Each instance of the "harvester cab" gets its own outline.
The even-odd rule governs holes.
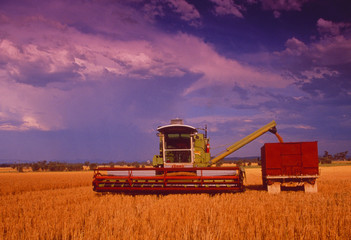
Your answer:
[[[206,167],[210,165],[209,139],[207,137],[207,128],[204,129],[206,133],[199,133],[197,129],[191,126],[183,124],[183,120],[179,119],[172,120],[170,125],[161,126],[157,128],[158,132],[160,150],[159,154],[153,157],[153,167],[163,167],[168,168],[183,167],[187,168],[192,167]]]

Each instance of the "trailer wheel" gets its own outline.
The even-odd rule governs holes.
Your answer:
[[[317,193],[318,191],[317,186],[317,182],[314,182],[314,184],[312,184],[309,182],[305,182],[304,185],[304,191],[307,193]]]
[[[281,183],[279,182],[275,182],[272,184],[268,184],[267,187],[268,193],[273,194],[277,194],[281,192]]]

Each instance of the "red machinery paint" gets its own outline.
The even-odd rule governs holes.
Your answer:
[[[275,192],[280,192],[280,185],[290,183],[288,184],[294,183],[297,185],[304,185],[306,192],[317,192],[317,186],[315,181],[319,174],[318,161],[318,153],[317,142],[288,142],[286,143],[266,143],[261,149],[262,173],[263,184],[267,185],[268,191]]]
[[[204,167],[202,168],[117,168],[100,168],[95,170],[93,185],[96,192],[119,192],[135,194],[144,193],[202,193],[212,193],[235,192],[243,190],[241,171],[239,167]],[[103,172],[108,172],[108,175],[104,175]]]

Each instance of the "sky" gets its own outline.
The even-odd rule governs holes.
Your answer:
[[[79,0],[75,1],[59,0],[0,0],[0,162],[65,161],[97,161],[101,162],[118,161],[149,161],[158,151],[157,127],[168,123],[172,118],[182,118],[186,124],[201,128],[208,126],[211,148],[214,155],[274,119],[277,123],[278,132],[286,142],[307,141],[317,141],[320,155],[327,151],[332,154],[351,150],[351,4],[349,0],[125,0]],[[259,156],[262,145],[267,142],[278,142],[274,135],[267,133],[231,155],[232,157]]]

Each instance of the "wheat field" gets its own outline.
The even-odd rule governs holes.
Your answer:
[[[261,173],[260,168],[247,169],[246,191],[242,193],[211,195],[203,194],[173,195],[162,196],[152,195],[133,196],[114,194],[101,195],[93,192],[91,184],[93,172],[33,173],[0,173],[0,198],[1,202],[0,215],[0,239],[351,239],[351,166],[321,167],[321,176],[318,180],[318,194],[307,194],[302,191],[285,191],[277,195],[270,195],[261,188]]]

